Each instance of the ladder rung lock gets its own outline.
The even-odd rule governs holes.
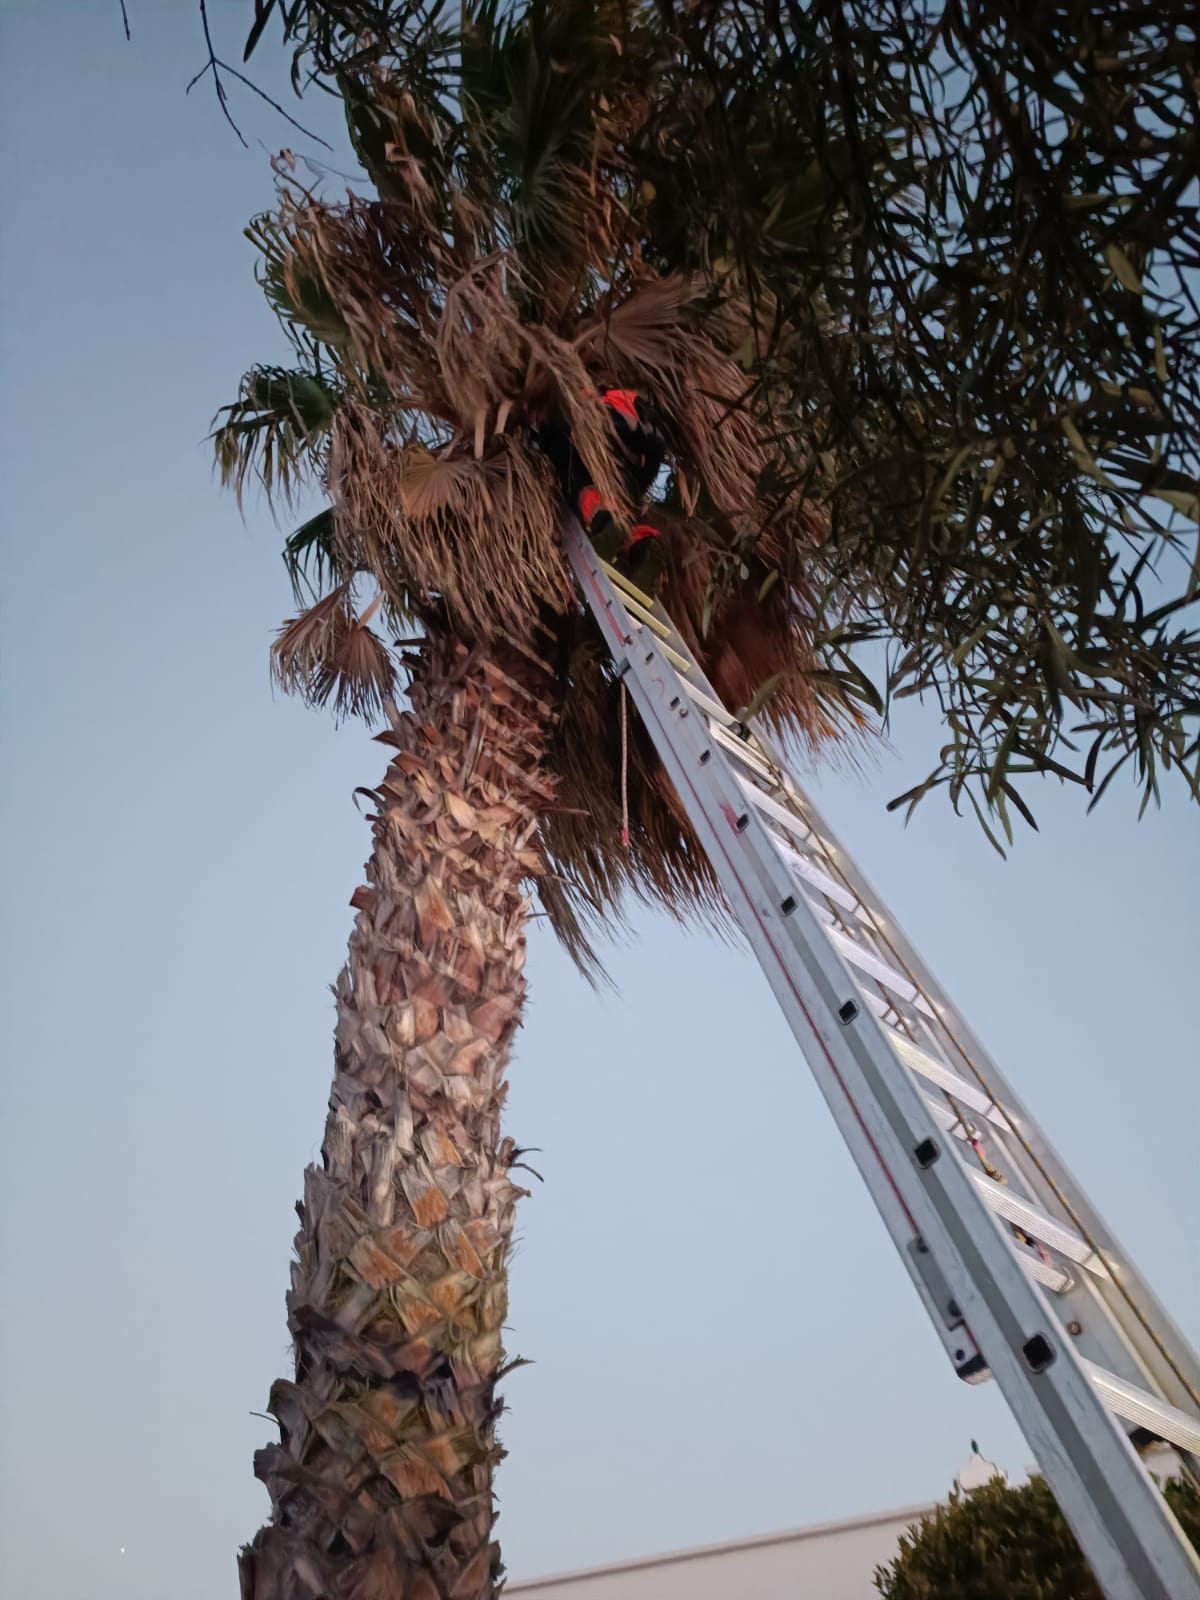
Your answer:
[[[1042,1261],[1037,1255],[1017,1247],[1014,1241],[1014,1247],[1020,1263],[1029,1276],[1053,1292],[1061,1294],[1071,1287],[1074,1280],[1061,1268],[1051,1263]]]
[[[1100,1278],[1109,1279],[1111,1274],[1086,1241],[1072,1229],[1056,1220],[1037,1206],[1023,1199],[982,1171],[967,1166],[968,1174],[989,1206],[995,1213]]]
[[[885,995],[880,995],[869,989],[859,990],[875,1015],[889,1028],[894,1028],[907,1021],[900,1009],[903,1002]]]
[[[1124,1420],[1144,1427],[1171,1443],[1192,1453],[1200,1453],[1200,1420],[1087,1360],[1083,1360],[1082,1364],[1097,1391],[1113,1411]]]
[[[956,1111],[947,1098],[937,1098],[922,1091],[922,1097],[931,1113],[943,1129],[951,1134],[961,1142],[966,1143],[969,1136],[960,1111]]]

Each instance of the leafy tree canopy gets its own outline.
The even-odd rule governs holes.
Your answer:
[[[619,198],[624,230],[659,275],[697,276],[711,305],[745,301],[752,321],[736,351],[745,382],[740,398],[781,446],[760,472],[759,493],[773,508],[808,499],[828,512],[829,532],[807,563],[829,623],[818,639],[825,650],[884,649],[880,700],[918,693],[940,701],[949,737],[929,778],[895,803],[914,802],[939,784],[1011,833],[1010,807],[1029,815],[1017,785],[1023,774],[1049,771],[1099,797],[1120,770],[1132,770],[1149,801],[1170,769],[1200,798],[1200,641],[1192,608],[1200,572],[1198,468],[1198,47],[1194,10],[1174,0],[1139,6],[1081,0],[1030,9],[1010,0],[828,0],[812,5],[755,0],[592,6],[616,44],[600,75],[638,91],[618,142],[636,186]],[[449,127],[472,105],[526,162],[522,225],[529,240],[555,233],[578,205],[578,168],[529,136],[559,138],[562,97],[583,34],[576,23],[546,63],[551,87],[515,72],[520,28],[547,29],[554,6],[445,6],[410,0],[257,0],[247,57],[275,24],[293,52],[294,82],[359,96],[380,67],[423,114],[436,103]],[[468,36],[508,37],[490,87],[466,88],[472,55],[451,45],[464,20]],[[443,154],[413,150],[423,173]]]

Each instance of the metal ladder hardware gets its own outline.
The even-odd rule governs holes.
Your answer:
[[[763,728],[743,725],[724,705],[661,606],[599,559],[574,519],[567,518],[562,541],[576,580],[724,894],[785,1016],[957,1373],[971,1383],[996,1379],[1109,1600],[1200,1600],[1200,1564],[1134,1449],[1129,1433],[1149,1434],[1176,1447],[1192,1474],[1200,1472],[1200,1362],[1017,1096],[787,769]]]

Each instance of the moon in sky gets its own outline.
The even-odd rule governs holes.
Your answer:
[[[120,1554],[124,1555],[125,1553],[125,1547],[121,1546],[123,1547],[120,1547]]]

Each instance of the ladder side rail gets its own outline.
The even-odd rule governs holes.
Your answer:
[[[1029,1166],[1028,1156],[1010,1131],[1002,1144],[1038,1203],[1093,1241],[1151,1327],[1147,1328],[1135,1314],[1116,1283],[1088,1284],[1120,1329],[1125,1350],[1132,1356],[1143,1379],[1150,1379],[1170,1403],[1200,1418],[1200,1356],[1136,1267],[1012,1085],[903,932],[900,924],[855,864],[813,803],[802,795],[803,808],[815,833],[832,847],[834,863],[862,903],[880,920],[895,951],[933,1004],[936,1018],[921,1017],[918,1022],[940,1042],[942,1056],[955,1071],[972,1081],[971,1062],[987,1090],[1009,1114],[1045,1177]]]
[[[634,630],[589,548],[568,530],[567,546],[576,575],[726,893],[775,991],[840,1127],[859,1125],[851,1147],[873,1194],[879,1193],[879,1165],[916,1233],[928,1244],[1110,1600],[1200,1600],[1200,1566],[1126,1436],[1102,1401],[1054,1317],[1041,1289],[1027,1278],[994,1215],[988,1210],[868,1008],[840,1022],[837,1011],[857,989],[845,965],[800,897],[784,919],[779,915],[794,882],[757,813],[740,810],[736,780],[700,717],[691,715],[675,671],[651,635]],[[873,1158],[861,1161],[864,1143],[873,1149]]]
[[[1107,1368],[1117,1376],[1150,1386],[1171,1403],[1196,1409],[1179,1374],[1174,1372],[1104,1266],[1096,1272],[1064,1272],[1044,1255],[1040,1266],[1028,1258],[1025,1265],[1056,1290],[1060,1319],[1073,1330],[1080,1356]],[[1002,1180],[1009,1194],[1032,1201],[1049,1218],[1057,1218],[1082,1238],[1087,1231],[1060,1201],[1061,1189],[1042,1174],[1003,1117],[1020,1127],[1012,1107],[995,1105],[985,1117],[971,1116],[966,1090],[982,1091],[972,1077],[961,1094],[950,1085],[941,1085],[944,1107],[932,1107],[944,1127],[946,1115],[957,1126],[950,1129],[986,1171]],[[890,1032],[894,1044],[907,1037],[914,1045],[919,1038],[926,1052],[961,1079],[963,1063],[950,1061],[935,1018],[924,1015],[891,995],[880,992],[879,999],[890,1008],[898,1023]],[[857,942],[895,964],[897,955],[867,929]],[[1056,1248],[1050,1232],[1033,1228],[1038,1253]],[[781,846],[795,865],[799,859],[785,844]],[[1100,1245],[1101,1262],[1107,1256]]]
[[[713,736],[745,771],[738,784],[753,804],[787,832],[769,827],[774,844],[804,879],[805,897],[817,908],[828,935],[855,966],[855,979],[868,1002],[887,1024],[889,1041],[911,1068],[928,1073],[930,1062],[945,1061],[953,1082],[941,1081],[945,1105],[926,1099],[927,1106],[945,1131],[948,1115],[955,1138],[970,1147],[980,1169],[969,1166],[991,1208],[1013,1225],[1013,1239],[1026,1271],[1056,1295],[1055,1307],[1088,1371],[1107,1372],[1104,1395],[1130,1426],[1147,1426],[1175,1445],[1195,1479],[1200,1479],[1200,1411],[1182,1366],[1172,1360],[1171,1343],[1188,1347],[1170,1321],[1161,1334],[1150,1309],[1124,1292],[1125,1285],[1108,1267],[1119,1265],[1088,1232],[1086,1223],[1022,1141],[1016,1113],[983,1090],[979,1076],[963,1077],[964,1064],[913,971],[885,932],[870,927],[872,892],[858,876],[858,893],[844,876],[813,900],[814,863],[837,872],[836,862],[825,853],[816,817],[785,811],[781,799],[799,809],[802,796],[760,733],[751,746],[753,766],[744,761],[742,741],[729,739],[724,724]],[[1073,1272],[1051,1253],[1065,1247],[1057,1236],[1063,1226],[1080,1247],[1067,1250],[1067,1261],[1085,1264],[1085,1273]],[[1036,1213],[1017,1217],[1005,1200],[1024,1198],[1034,1205]],[[925,1064],[919,1068],[904,1047],[920,1038]],[[984,1121],[967,1119],[963,1108],[984,1102]],[[971,1366],[959,1375],[982,1381]],[[850,942],[835,924],[854,929]],[[760,785],[770,780],[772,800]],[[880,959],[873,969],[870,951]]]
[[[753,745],[778,771],[781,785],[808,833],[798,848],[817,864],[825,856],[881,930],[861,929],[883,960],[898,961],[932,1003],[932,1015],[911,1014],[909,1034],[915,1029],[953,1071],[984,1087],[1008,1118],[991,1118],[981,1130],[984,1146],[1000,1146],[1006,1178],[1049,1213],[1083,1234],[1115,1272],[1103,1284],[1090,1280],[1068,1291],[1068,1299],[1084,1299],[1086,1312],[1099,1312],[1103,1325],[1098,1328],[1094,1314],[1068,1318],[1080,1324],[1084,1355],[1098,1342],[1111,1370],[1156,1386],[1163,1398],[1200,1422],[1200,1356],[1143,1277],[1056,1150],[922,958],[908,942],[898,921],[858,868],[817,807],[791,778],[784,758],[768,731],[752,724]],[[655,615],[668,628],[671,621],[659,603]],[[1200,1480],[1200,1457],[1189,1457],[1194,1475]],[[678,649],[694,663],[694,658],[675,634]],[[716,701],[715,691],[704,681],[706,695]]]
[[[1103,1256],[1117,1264],[1130,1260],[1088,1203],[1063,1161],[1047,1142],[996,1066],[917,953],[909,945],[895,919],[857,868],[812,802],[791,779],[783,756],[766,730],[753,725],[753,743],[774,767],[800,816],[797,820],[808,836],[794,848],[815,863],[828,850],[859,905],[878,926],[859,924],[860,941],[886,961],[900,960],[933,1003],[934,1015],[921,1015],[885,996],[904,1019],[910,1039],[915,1032],[926,1049],[960,1077],[967,1073],[973,1085],[983,1081],[1002,1112],[976,1125],[985,1153],[1014,1189],[1074,1229],[1082,1225]],[[1115,1374],[1151,1384],[1170,1403],[1200,1418],[1196,1397],[1200,1368],[1189,1344],[1156,1297],[1134,1270],[1125,1273],[1125,1285],[1170,1353],[1169,1357],[1110,1277],[1099,1283],[1089,1274],[1075,1274],[1059,1287],[1061,1319],[1079,1328],[1079,1355],[1107,1366]],[[653,612],[660,625],[671,631],[674,648],[691,664],[695,688],[722,710],[716,693],[659,602]],[[954,1044],[954,1037],[965,1044],[978,1071],[977,1077]],[[1003,1113],[1029,1142],[1035,1166],[1011,1125],[1003,1125]],[[776,812],[786,827],[789,819]]]
[[[977,1370],[990,1377],[984,1360],[925,1244],[903,1205],[868,1124],[846,1096],[829,1101],[834,1118],[918,1294],[956,1370],[969,1378]],[[600,562],[600,593],[619,604],[610,608],[612,628],[605,627],[606,640],[619,664],[618,648],[632,653],[645,635],[638,625],[639,615],[626,608],[626,595],[604,563]],[[671,629],[671,647],[689,664],[689,682],[674,674],[674,685],[686,697],[701,738],[706,738],[703,715],[696,713],[694,691],[720,709],[722,704],[695,656],[657,601],[652,614]],[[709,828],[706,816],[693,817],[689,815],[710,861],[719,853],[719,836]],[[729,903],[740,928],[753,913],[753,904],[734,891]],[[673,768],[670,756],[659,749],[678,791],[686,792],[680,773]],[[633,681],[628,681],[643,717],[646,711]],[[578,579],[584,571],[573,559]],[[784,1001],[772,982],[778,1000]],[[660,664],[670,670],[670,662]]]
[[[855,905],[853,944],[895,968],[907,969],[920,993],[914,1009],[858,965],[855,978],[870,1000],[886,1003],[904,1029],[892,1039],[918,1037],[927,1053],[944,1062],[960,1081],[986,1085],[995,1102],[1003,1101],[991,1084],[1004,1078],[914,950],[907,943],[898,925],[812,804],[791,778],[784,759],[764,729],[751,726],[749,739],[732,738],[730,727],[742,727],[722,705],[691,651],[657,600],[650,611],[628,597],[639,592],[601,563],[637,632],[641,616],[651,616],[655,629],[690,666],[684,689],[718,726],[712,734],[726,752],[752,760],[756,766],[738,781],[762,806],[766,781],[778,797],[765,808],[789,832],[790,842],[776,834],[776,843],[791,854],[793,865],[824,862],[840,874]],[[1188,1413],[1200,1428],[1200,1408],[1192,1369],[1200,1370],[1190,1345],[1143,1280],[1065,1273],[1051,1262],[1027,1262],[1027,1268],[1056,1290],[1062,1321],[1075,1329],[1081,1358],[1107,1366],[1114,1375],[1150,1385],[1167,1404]],[[1096,1216],[1071,1174],[1023,1108],[1000,1102],[976,1128],[978,1151],[1012,1189],[1089,1240],[1102,1257],[1119,1266],[1126,1258],[1107,1227],[1096,1233],[1087,1224]],[[1027,1125],[1057,1164],[1057,1177],[1023,1133]],[[821,897],[833,921],[844,920],[844,909],[828,895]],[[961,1116],[962,1105],[945,1085],[946,1102]],[[1200,1458],[1185,1453],[1195,1476],[1200,1477]],[[954,1040],[967,1046],[975,1072]],[[846,936],[827,929],[836,943]],[[941,998],[929,1006],[926,992]]]

